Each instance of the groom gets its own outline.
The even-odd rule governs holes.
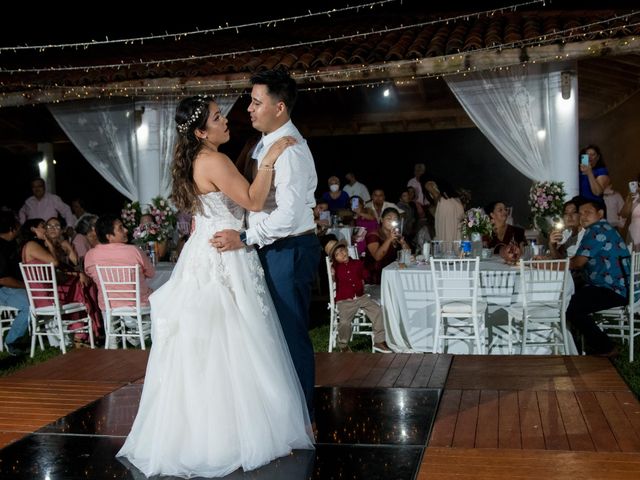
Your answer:
[[[256,245],[264,271],[267,284],[277,311],[288,347],[305,395],[310,417],[313,422],[313,394],[315,379],[315,367],[313,347],[308,333],[311,286],[319,263],[320,247],[315,231],[315,226],[312,209],[315,205],[314,193],[317,185],[317,178],[313,158],[306,142],[289,118],[297,97],[296,83],[285,70],[269,70],[257,73],[251,79],[252,86],[251,103],[248,108],[253,128],[262,133],[262,137],[253,151],[251,164],[254,174],[272,143],[286,135],[294,137],[298,143],[289,147],[279,156],[275,168],[273,184],[262,211],[249,213],[247,231],[240,233],[234,230],[223,230],[213,235],[217,246],[226,250],[241,248],[247,245]]]

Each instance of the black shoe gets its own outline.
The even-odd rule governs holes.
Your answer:
[[[5,343],[5,349],[10,356],[19,356],[24,355],[28,352],[12,344],[9,344]]]

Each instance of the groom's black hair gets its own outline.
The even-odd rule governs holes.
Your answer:
[[[284,103],[290,116],[297,99],[297,86],[295,81],[289,74],[288,70],[282,67],[271,70],[267,70],[259,72],[253,75],[250,80],[252,85],[260,84],[267,86],[269,95]]]

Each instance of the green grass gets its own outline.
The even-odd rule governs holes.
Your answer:
[[[33,358],[29,358],[29,354],[14,357],[9,355],[6,351],[0,352],[0,377],[10,375],[15,372],[29,366],[44,362],[61,354],[61,350],[59,348],[50,346],[41,351],[37,346]]]

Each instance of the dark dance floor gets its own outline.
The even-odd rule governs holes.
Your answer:
[[[375,388],[317,387],[316,392],[316,408],[318,439],[315,451],[297,451],[258,470],[245,473],[238,471],[224,478],[231,479],[279,480],[326,479],[361,479],[410,480],[416,477],[432,427],[441,393],[440,389],[416,388]],[[129,384],[0,450],[0,479],[52,480],[93,479],[145,479],[135,468],[116,459],[115,455],[122,445],[136,413],[142,388],[142,384]],[[165,479],[172,477],[155,477]]]

